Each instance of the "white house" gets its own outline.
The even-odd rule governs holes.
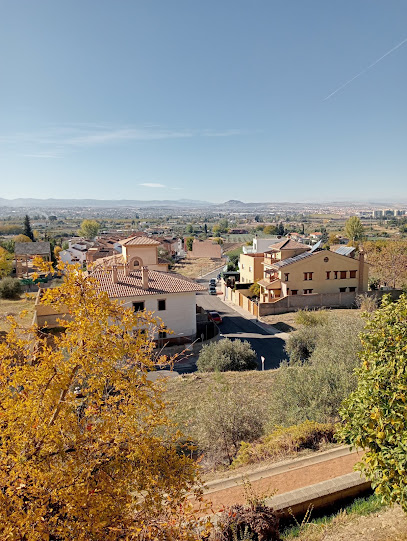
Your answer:
[[[167,265],[159,261],[158,254],[158,247],[160,243],[148,237],[132,237],[121,241],[122,249],[122,254],[98,259],[91,273],[98,283],[99,290],[107,292],[109,298],[120,301],[127,307],[131,307],[136,311],[145,309],[161,319],[164,325],[169,331],[174,331],[166,336],[165,330],[154,338],[168,339],[171,343],[174,339],[185,338],[194,339],[197,330],[196,321],[196,292],[206,289],[195,282],[174,273],[167,272]]]

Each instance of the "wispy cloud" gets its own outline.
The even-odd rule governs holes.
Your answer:
[[[382,60],[395,51],[407,42],[407,37],[405,39],[388,51],[383,55],[372,63],[357,74],[339,87],[323,99],[324,102],[329,99],[334,96],[334,95],[354,81],[356,79],[365,73],[372,68]]]
[[[138,185],[151,188],[165,188],[166,186],[162,184],[158,183],[141,183]]]
[[[58,153],[51,152],[49,153],[40,153],[26,154],[22,154],[22,157],[32,158],[45,159],[54,159],[59,158],[62,156]]]
[[[37,132],[20,132],[12,134],[0,134],[0,143],[13,148],[18,147],[21,154],[27,157],[50,157],[56,154],[83,148],[130,142],[181,139],[200,137],[231,137],[239,135],[242,131],[235,129],[220,130],[178,129],[169,129],[154,125],[140,127],[128,126],[115,127],[98,124],[77,123],[56,127],[51,127]],[[55,148],[55,152],[50,150]]]

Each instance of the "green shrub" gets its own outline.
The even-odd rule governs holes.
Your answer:
[[[231,464],[243,440],[250,442],[259,438],[264,432],[264,425],[266,418],[267,408],[264,401],[254,396],[251,390],[228,384],[224,376],[219,375],[219,379],[200,400],[196,413],[196,423],[197,427],[193,436],[197,443],[199,450],[205,454],[205,462],[213,464],[227,463]]]
[[[251,443],[243,442],[232,464],[233,467],[259,462],[268,459],[278,459],[299,451],[303,449],[318,449],[322,443],[332,442],[334,438],[335,427],[333,423],[318,423],[310,421],[305,421],[304,423],[287,427],[278,427],[270,434],[262,438],[261,442]]]
[[[14,299],[19,298],[22,292],[22,287],[20,281],[14,278],[10,277],[4,277],[0,282],[0,297],[6,299]]]
[[[318,337],[318,327],[305,327],[298,330],[296,333],[291,335],[286,342],[285,349],[288,355],[291,364],[307,361],[312,354],[316,346]]]
[[[256,354],[247,341],[225,339],[204,346],[201,351],[197,363],[197,367],[200,372],[209,372],[218,371],[222,372],[229,371],[237,371],[254,370],[258,367]]]
[[[327,324],[318,327],[318,332],[313,337],[316,341],[309,359],[304,363],[298,363],[296,358],[280,365],[273,382],[272,397],[270,404],[270,426],[289,426],[308,420],[319,422],[334,422],[338,417],[338,412],[342,402],[356,387],[357,380],[354,370],[360,364],[358,354],[361,348],[359,333],[363,328],[363,320],[351,310],[349,314],[338,316],[332,314]]]

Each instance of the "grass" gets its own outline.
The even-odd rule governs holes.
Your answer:
[[[201,397],[205,395],[216,380],[219,377],[217,373],[194,373],[167,380],[165,394],[165,398],[169,406],[170,417],[177,422],[186,436],[193,436],[196,430],[196,418],[195,413],[197,405],[200,403]],[[270,399],[270,391],[276,371],[270,370],[268,371],[224,372],[222,376],[228,383],[238,389],[243,387],[252,389],[253,393],[267,401]]]
[[[16,300],[0,299],[0,331],[4,331],[8,329],[7,316],[11,316],[18,317],[21,312],[26,311],[25,315],[18,320],[23,327],[27,328],[31,325],[33,318],[36,293],[28,293],[22,295],[21,298]]]
[[[328,533],[335,531],[339,524],[351,523],[355,518],[376,513],[385,507],[381,502],[379,497],[375,494],[365,497],[361,497],[354,500],[346,506],[328,515],[313,519],[307,519],[301,524],[297,522],[294,526],[290,526],[281,532],[281,538],[285,541],[322,541]]]
[[[298,312],[290,312],[285,314],[262,316],[262,321],[274,326],[283,332],[288,332],[298,330],[302,326],[297,317]],[[361,310],[359,309],[332,309],[326,311],[336,316],[339,316],[343,314],[350,314],[356,318],[360,316]],[[316,313],[314,311],[310,313]]]

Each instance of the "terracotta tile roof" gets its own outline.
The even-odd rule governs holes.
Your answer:
[[[95,269],[100,267],[101,268],[105,268],[110,267],[113,265],[123,266],[125,263],[124,256],[121,254],[113,254],[113,255],[96,259],[94,263],[93,264],[93,268]]]
[[[119,241],[120,244],[124,246],[142,245],[149,246],[157,246],[161,243],[149,237],[145,236],[134,236],[123,240]]]
[[[96,279],[99,284],[99,290],[104,291],[112,298],[117,298],[163,294],[169,294],[202,291],[207,290],[203,286],[174,273],[154,271],[148,270],[148,281],[149,289],[142,289],[142,282],[141,271],[133,271],[126,277],[122,269],[118,268],[118,283],[113,283],[111,271],[105,269],[97,268],[90,275]]]
[[[279,243],[271,245],[269,251],[279,251],[282,249],[293,249],[304,248],[308,249],[310,248],[306,245],[298,242],[294,240],[289,238]]]

